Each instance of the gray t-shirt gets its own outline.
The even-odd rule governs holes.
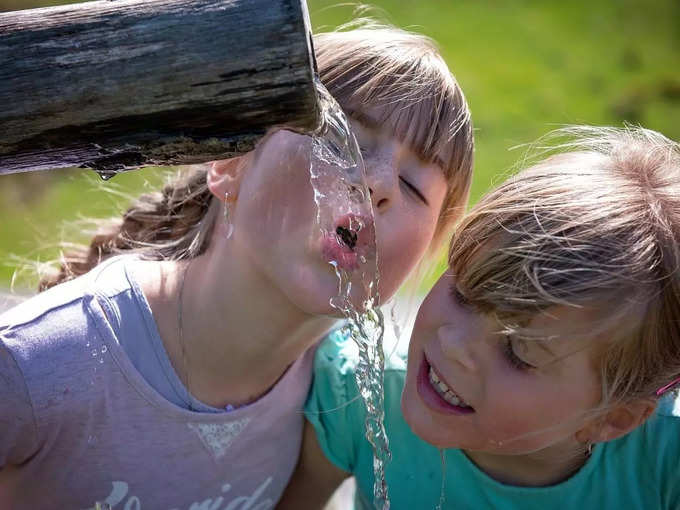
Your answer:
[[[274,507],[292,473],[299,453],[303,421],[302,408],[309,388],[314,347],[295,362],[268,393],[248,406],[228,412],[192,412],[165,398],[156,388],[160,386],[142,376],[120,344],[128,347],[136,342],[155,345],[150,335],[157,334],[149,309],[132,286],[120,257],[73,281],[55,287],[0,315],[0,509],[91,509],[96,502],[108,503],[112,508],[128,510],[170,509],[215,510],[262,510]]]

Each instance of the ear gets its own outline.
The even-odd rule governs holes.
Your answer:
[[[637,399],[637,400],[620,404],[607,411],[597,420],[578,432],[576,438],[581,442],[604,442],[614,440],[627,434],[644,423],[656,409],[657,403],[656,399]]]
[[[221,160],[212,162],[207,173],[207,185],[212,194],[224,202],[227,192],[233,201],[238,195],[242,177],[247,165],[247,161],[246,156],[242,156],[225,160]]]

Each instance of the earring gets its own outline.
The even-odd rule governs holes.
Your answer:
[[[586,458],[589,458],[592,454],[593,447],[593,443],[590,441],[589,440],[586,444]]]
[[[231,196],[229,192],[225,192],[224,209],[224,221],[226,228],[226,239],[228,239],[232,236],[234,228],[231,219],[231,208],[230,204],[235,202],[235,198]]]

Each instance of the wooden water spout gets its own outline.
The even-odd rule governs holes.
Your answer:
[[[101,0],[73,5],[0,13],[0,174],[74,166],[91,167],[105,174],[152,164],[167,165],[193,163],[229,157],[250,150],[269,127],[283,125],[306,133],[318,129],[321,117],[313,79],[315,66],[306,0]]]

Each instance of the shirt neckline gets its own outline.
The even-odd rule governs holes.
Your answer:
[[[169,415],[194,421],[230,421],[239,419],[251,414],[256,414],[271,403],[281,400],[282,394],[293,386],[304,359],[310,356],[311,347],[293,362],[269,391],[248,405],[222,412],[206,412],[189,410],[169,401],[147,382],[134,365],[120,345],[99,300],[101,294],[96,284],[98,274],[107,269],[113,270],[113,264],[120,263],[123,268],[122,272],[127,279],[133,293],[139,293],[135,298],[143,297],[143,293],[125,267],[127,263],[139,259],[131,255],[121,255],[110,259],[99,265],[93,279],[93,285],[85,293],[85,305],[92,316],[103,341],[107,344],[112,357],[120,369],[122,374],[131,386],[148,402],[159,410]],[[155,331],[159,341],[160,337],[148,303],[144,296],[143,301],[147,306],[142,307],[146,328]]]

